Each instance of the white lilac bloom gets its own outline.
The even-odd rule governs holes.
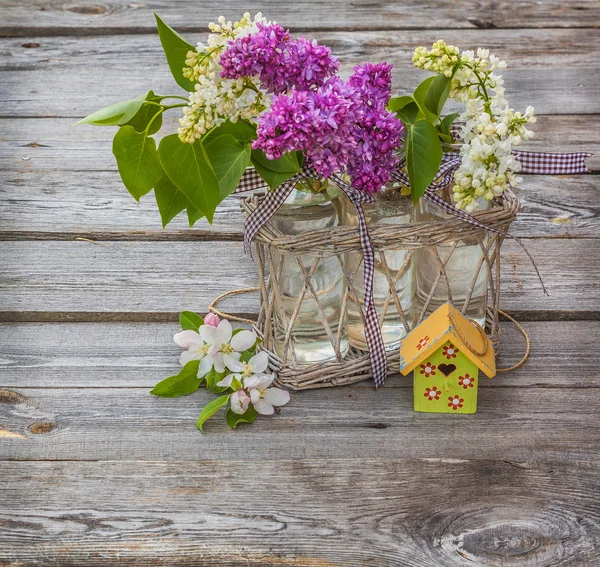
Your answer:
[[[216,384],[217,386],[224,387],[230,387],[234,378],[242,382],[246,379],[258,374],[262,374],[267,369],[268,363],[268,356],[266,352],[262,351],[251,357],[247,362],[240,361],[239,357],[235,357],[230,355],[225,355],[224,360],[226,366],[234,372]]]
[[[209,130],[229,120],[235,123],[239,118],[254,123],[259,114],[269,107],[270,95],[261,90],[259,84],[249,78],[231,79],[222,79],[221,73],[220,57],[230,41],[258,32],[258,24],[271,24],[259,13],[252,19],[249,13],[245,13],[241,20],[235,23],[227,22],[222,15],[217,24],[209,23],[209,28],[213,33],[208,36],[207,43],[198,43],[196,51],[191,51],[187,54],[186,67],[182,70],[185,77],[196,83],[194,92],[190,93],[188,106],[184,108],[178,132],[180,140],[185,143],[191,143],[200,138]]]
[[[259,414],[266,415],[270,415],[274,413],[274,406],[280,406],[285,405],[290,399],[290,393],[280,388],[270,387],[274,379],[273,375],[260,374],[244,379],[244,387],[248,393],[253,406]]]
[[[198,378],[204,377],[214,367],[215,371],[221,373],[225,371],[224,355],[233,360],[238,360],[242,352],[252,347],[256,341],[256,335],[251,331],[244,330],[234,335],[231,325],[228,320],[221,320],[217,327],[206,325],[200,326],[199,333],[189,329],[175,335],[174,342],[186,350],[181,354],[180,363],[184,365],[193,360],[199,360]]]
[[[489,201],[502,194],[509,186],[516,187],[523,180],[517,175],[522,165],[513,157],[513,148],[532,138],[535,134],[525,126],[536,122],[534,107],[529,106],[523,115],[509,107],[504,95],[503,77],[495,72],[505,68],[507,64],[484,49],[459,52],[458,48],[439,40],[430,51],[423,47],[416,49],[413,58],[415,66],[451,77],[450,97],[465,104],[465,109],[458,119],[464,122],[461,134],[464,142],[460,150],[461,164],[455,175],[455,183],[453,187],[453,197],[456,207],[472,214],[479,208],[478,200],[483,199]]]

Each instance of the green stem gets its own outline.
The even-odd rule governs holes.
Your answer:
[[[187,101],[190,100],[188,99],[190,98],[177,95],[161,95],[160,98],[163,99],[172,98],[179,99]]]

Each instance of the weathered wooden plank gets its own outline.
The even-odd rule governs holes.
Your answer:
[[[355,64],[366,61],[385,61],[395,65],[394,86],[399,93],[411,92],[426,73],[412,66],[411,57],[416,46],[430,44],[441,37],[466,49],[484,45],[509,62],[509,68],[505,73],[508,100],[518,109],[533,103],[539,113],[584,114],[600,112],[600,103],[596,95],[600,87],[600,71],[594,63],[595,55],[600,48],[600,35],[577,29],[557,30],[477,30],[413,32],[394,34],[388,32],[334,32],[315,34],[317,39],[330,46],[341,61],[343,75],[348,75]],[[74,117],[83,116],[110,102],[134,97],[151,88],[160,93],[180,93],[170,74],[157,35],[69,38],[30,38],[24,43],[22,38],[0,40],[0,53],[5,55],[0,77],[4,93],[0,116],[29,116],[50,115]],[[194,34],[193,40],[204,39],[202,35]],[[38,43],[38,48],[22,47]],[[70,85],[65,93],[64,84]]]
[[[0,325],[0,343],[2,347],[0,357],[0,388],[75,387],[79,388],[122,387],[150,388],[161,379],[179,371],[178,359],[180,350],[172,341],[172,335],[180,329],[177,324],[114,323],[108,324],[100,323],[56,324],[9,323]],[[532,354],[527,364],[518,370],[499,375],[496,379],[482,381],[480,387],[489,388],[508,387],[572,387],[583,388],[600,386],[600,373],[594,358],[588,355],[595,347],[597,337],[600,333],[600,322],[583,321],[571,322],[529,322],[524,324],[532,340]],[[524,341],[512,323],[503,323],[498,367],[507,367],[520,359],[524,351]],[[411,388],[410,380],[391,380],[390,387]],[[372,384],[368,381],[362,384],[370,388]]]
[[[33,239],[72,240],[78,237],[105,240],[173,240],[242,239],[244,217],[239,208],[239,196],[231,196],[219,206],[212,226],[201,220],[193,230],[189,229],[185,213],[181,214],[163,231],[153,194],[146,196],[138,204],[125,190],[117,173],[112,171],[88,172],[38,171],[6,172],[6,181],[0,187],[0,240]],[[600,175],[576,175],[570,176],[526,176],[522,188],[518,192],[523,208],[511,228],[512,235],[525,237],[600,237],[600,205],[598,198],[600,187]]]
[[[325,5],[315,0],[299,3],[268,0],[247,2],[242,9],[237,2],[207,3],[197,7],[186,0],[152,0],[138,5],[119,0],[107,4],[83,2],[66,4],[45,2],[41,0],[5,0],[3,4],[3,16],[0,35],[26,36],[36,34],[58,35],[91,33],[104,34],[121,33],[125,31],[137,33],[151,31],[156,27],[152,12],[157,11],[171,25],[182,31],[203,29],[209,20],[216,20],[221,13],[235,19],[246,9],[252,13],[262,11],[265,15],[297,30],[314,29],[341,29],[350,30],[383,29],[387,30],[457,28],[485,28],[596,27],[600,17],[600,10],[594,0],[573,0],[567,3],[556,0],[548,0],[542,3],[527,0],[494,2],[469,0],[451,4],[438,0],[429,2],[415,1],[399,2],[391,0],[375,3],[364,0],[348,3],[343,0],[333,0]]]
[[[149,463],[106,462],[90,463],[0,463],[2,507],[1,513],[0,562],[7,565],[113,566],[191,565],[200,567],[227,566],[366,567],[450,567],[463,565],[554,567],[593,565],[599,563],[599,475],[597,463],[543,463],[500,460],[403,460],[391,459],[330,460],[306,459],[273,463],[252,461]],[[249,479],[240,487],[240,479]]]
[[[20,321],[28,312],[35,317],[36,312],[43,319],[71,315],[84,320],[114,320],[114,316],[130,318],[124,320],[147,320],[156,314],[170,314],[184,309],[203,310],[214,297],[225,291],[257,285],[256,269],[252,260],[244,256],[241,244],[237,242],[86,242],[19,241],[2,243],[0,281],[0,319]],[[596,267],[600,261],[597,240],[559,239],[534,239],[527,242],[528,248],[535,258],[550,293],[548,297],[543,294],[534,271],[522,249],[513,242],[507,241],[503,249],[502,308],[516,311],[523,318],[572,317],[597,317],[600,291],[596,283]],[[234,296],[223,308],[239,313],[255,313],[258,307],[256,295]]]
[[[388,388],[377,390],[360,386],[307,391],[295,395],[278,416],[258,420],[250,427],[228,430],[224,416],[207,421],[204,435],[196,429],[195,422],[203,406],[215,397],[204,389],[185,397],[167,399],[155,398],[144,389],[1,389],[0,417],[1,428],[28,438],[5,438],[0,445],[0,459],[138,460],[142,461],[206,459],[216,455],[221,459],[284,460],[302,458],[376,458],[384,455],[389,458],[431,458],[537,460],[563,462],[570,459],[597,460],[600,456],[600,433],[597,408],[600,403],[600,388],[482,388],[479,393],[478,413],[472,416],[440,414],[420,414],[413,412],[413,393],[409,388]],[[391,376],[387,381],[411,379]]]
[[[68,171],[65,182],[76,172],[85,172],[86,176],[74,180],[84,185],[93,181],[94,172],[110,170],[117,171],[116,164],[111,149],[115,128],[81,125],[73,126],[74,119],[62,118],[38,118],[25,120],[15,119],[1,119],[2,133],[0,140],[0,169],[4,182],[20,178],[15,175],[39,172],[41,176],[51,171]],[[600,115],[571,116],[542,116],[535,125],[536,137],[522,148],[534,151],[552,151],[556,152],[587,151],[596,154],[589,159],[590,168],[600,171]],[[176,130],[176,120],[174,115],[169,122],[171,128],[165,126],[161,134],[169,134]]]

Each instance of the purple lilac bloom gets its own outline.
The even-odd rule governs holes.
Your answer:
[[[294,39],[288,31],[278,24],[268,25],[258,24],[259,32],[231,41],[219,60],[222,67],[221,77],[228,79],[233,79],[258,75],[263,86],[268,92],[278,94],[289,91],[294,88],[304,90],[320,86],[339,69],[339,63],[328,48],[302,37]]]
[[[371,193],[379,192],[391,179],[391,172],[399,162],[395,150],[399,147],[404,131],[404,126],[395,116],[386,109],[391,93],[391,74],[392,66],[385,63],[373,64],[368,63],[355,67],[349,82],[360,94],[362,105],[362,120],[355,125],[354,136],[357,141],[357,145],[352,157],[347,166],[347,171],[355,188]]]
[[[404,132],[404,126],[386,107],[391,91],[391,67],[384,64],[357,66],[348,83],[337,77],[330,78],[317,90],[294,90],[287,95],[273,96],[271,108],[259,119],[258,136],[252,147],[262,149],[269,159],[276,159],[287,152],[295,150],[304,151],[309,164],[325,177],[334,172],[347,171],[355,188],[371,193],[379,192],[391,179],[391,172],[398,162],[396,152]]]
[[[253,144],[253,149],[262,149],[270,159],[277,159],[284,153],[294,150],[304,151],[309,164],[325,177],[336,171],[343,170],[356,146],[356,140],[353,134],[355,125],[361,118],[361,106],[358,94],[348,83],[337,77],[332,77],[316,90],[294,90],[288,95],[280,95],[273,98],[270,109],[259,120],[257,140]]]
[[[349,83],[360,91],[363,101],[373,107],[386,106],[391,95],[392,81],[391,70],[394,67],[383,62],[376,64],[368,63],[354,67],[354,71],[349,80]]]

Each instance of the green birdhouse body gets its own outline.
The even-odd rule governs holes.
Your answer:
[[[421,412],[474,414],[477,408],[477,395],[480,370],[491,379],[495,374],[495,358],[493,348],[482,329],[476,327],[448,303],[439,308],[413,330],[403,339],[400,352],[400,371],[404,376],[413,371],[414,411]]]

